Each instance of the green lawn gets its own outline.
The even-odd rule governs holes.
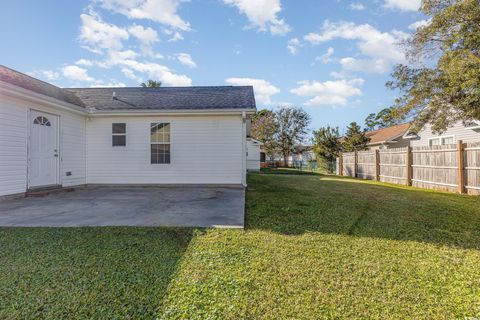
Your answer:
[[[43,318],[176,319],[286,319],[353,318],[402,319],[450,319],[480,316],[480,198],[427,191],[334,176],[251,174],[247,195],[247,226],[244,230],[141,228],[82,228],[78,229],[0,228],[0,319]]]

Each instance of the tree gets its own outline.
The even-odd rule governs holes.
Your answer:
[[[139,86],[146,88],[157,88],[161,87],[162,84],[161,81],[152,80],[148,80],[145,84],[145,82],[141,83],[141,85]]]
[[[344,138],[342,145],[344,151],[349,152],[358,151],[367,149],[367,145],[370,139],[365,135],[365,131],[361,130],[360,126],[356,122],[352,122],[347,128],[347,132]]]
[[[321,128],[317,131],[313,131],[313,149],[316,155],[320,158],[322,158],[328,161],[334,161],[339,155],[342,149],[342,145],[340,141],[340,137],[338,128],[332,128],[328,126],[324,128]]]
[[[401,118],[395,117],[393,108],[384,108],[376,114],[372,113],[367,116],[365,120],[365,127],[369,130],[375,130],[379,129],[384,128],[398,124],[405,119]]]
[[[388,88],[400,90],[401,96],[395,100],[393,115],[398,118],[409,117],[414,119],[412,130],[419,130],[425,123],[431,123],[433,131],[442,132],[450,125],[459,121],[467,122],[480,119],[480,0],[423,0],[420,10],[426,15],[430,17],[429,23],[417,29],[414,35],[406,43],[407,55],[411,63],[418,66],[397,65],[392,74],[393,80],[386,83]],[[427,61],[427,65],[421,61]]]
[[[286,164],[295,144],[300,144],[304,139],[307,133],[307,129],[311,119],[308,113],[306,113],[302,108],[288,107],[281,107],[274,113],[278,124],[277,140],[278,148],[284,159],[284,163]]]
[[[276,154],[277,150],[276,136],[278,129],[278,125],[275,116],[273,112],[269,110],[263,109],[255,113],[252,118],[251,135],[253,138],[260,141],[264,144],[263,147],[267,156],[271,158]]]

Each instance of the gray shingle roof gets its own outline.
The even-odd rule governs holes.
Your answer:
[[[98,110],[134,110],[138,109],[165,110],[220,109],[255,109],[255,102],[253,88],[250,86],[212,86],[210,87],[172,87],[150,88],[135,87],[119,88],[72,88],[66,89],[79,97],[87,107],[92,107]],[[112,97],[115,91],[115,98]]]
[[[61,88],[37,79],[4,66],[0,65],[0,81],[12,84],[74,105],[108,111],[123,110],[185,110],[208,109],[256,109],[253,87],[249,86],[215,86],[193,87],[172,87],[150,88],[135,87],[103,88]],[[115,99],[112,97],[115,91]]]
[[[73,93],[43,81],[37,79],[4,66],[0,64],[0,81],[15,85],[22,88],[50,97],[72,104],[82,107],[84,106],[83,102]]]

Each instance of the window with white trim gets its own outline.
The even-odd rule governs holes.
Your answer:
[[[112,123],[112,146],[126,146],[126,123]]]
[[[170,140],[170,123],[151,123],[151,164],[169,164],[171,159]]]
[[[430,138],[429,141],[429,146],[446,145],[453,144],[455,143],[454,138],[454,136],[446,136],[444,137]]]

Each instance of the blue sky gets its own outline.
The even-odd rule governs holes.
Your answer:
[[[384,87],[394,64],[406,61],[399,42],[408,37],[425,19],[417,10],[421,0],[380,0],[368,1],[324,0],[113,0],[70,1],[52,0],[16,0],[0,4],[0,37],[2,45],[0,63],[62,87],[119,86],[135,86],[148,79],[161,80],[164,86],[201,85],[252,84],[255,90],[258,108],[274,108],[280,105],[293,105],[302,107],[312,115],[312,129],[327,125],[339,126],[343,130],[352,120],[361,123],[367,115],[391,104],[396,94]]]

